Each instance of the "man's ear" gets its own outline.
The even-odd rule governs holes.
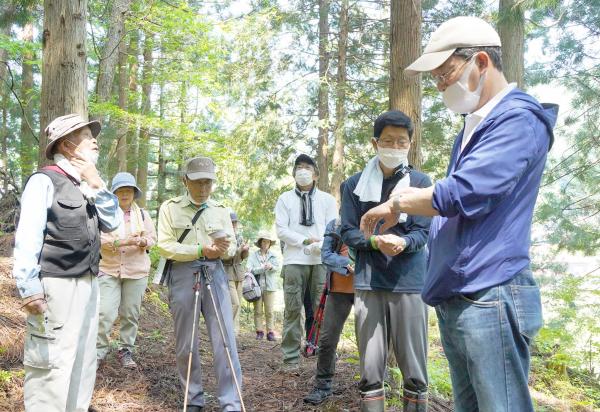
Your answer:
[[[377,151],[377,139],[374,137],[372,137],[371,140],[372,146],[375,151],[376,153]]]
[[[476,56],[475,61],[477,66],[480,70],[488,68],[490,64],[490,59],[489,55],[485,52],[481,52]]]

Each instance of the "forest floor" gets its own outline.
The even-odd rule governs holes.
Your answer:
[[[183,401],[175,367],[172,321],[161,289],[148,289],[144,298],[137,343],[136,359],[139,365],[137,370],[125,370],[119,367],[114,350],[108,355],[107,360],[98,370],[92,405],[96,411],[180,411]],[[281,354],[279,342],[258,341],[254,339],[254,333],[250,314],[246,312],[242,316],[242,326],[238,341],[238,350],[243,373],[243,395],[247,411],[359,411],[359,395],[357,386],[359,369],[355,347],[352,343],[339,347],[334,396],[318,407],[304,404],[302,398],[311,390],[316,364],[316,358],[302,358],[299,370],[292,374],[281,371]],[[25,315],[19,307],[20,301],[11,276],[12,258],[9,258],[12,240],[0,236],[0,339],[0,411],[23,411],[23,376],[22,353],[25,325]],[[200,345],[207,411],[218,411],[218,401],[215,394],[216,384],[210,348],[205,326],[201,321]],[[453,410],[451,402],[439,397],[431,396],[429,412],[448,412]],[[396,393],[395,401],[389,402],[387,412],[401,411]],[[570,410],[554,405],[545,410]],[[429,350],[441,352],[441,348],[434,347]],[[545,405],[553,405],[550,399]],[[430,346],[438,345],[433,341]]]

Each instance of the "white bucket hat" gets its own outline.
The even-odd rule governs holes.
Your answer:
[[[75,114],[64,115],[56,118],[51,122],[48,125],[44,131],[47,138],[47,145],[45,151],[46,158],[52,160],[52,148],[60,139],[67,136],[74,131],[75,131],[87,126],[89,127],[94,138],[96,138],[100,132],[101,128],[100,122],[94,120],[90,121],[85,120],[81,115],[73,113]]]
[[[433,33],[422,55],[404,70],[407,75],[415,75],[421,72],[426,72],[431,71],[439,67],[459,48],[482,47],[501,47],[500,37],[494,28],[487,22],[477,17],[467,16],[460,16],[451,19],[440,25]]]

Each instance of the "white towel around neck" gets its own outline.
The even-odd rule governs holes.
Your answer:
[[[362,173],[355,189],[353,193],[358,196],[361,202],[375,202],[379,203],[381,200],[381,194],[384,176],[379,164],[379,160],[378,156],[375,156],[370,159]],[[407,173],[402,179],[400,179],[394,188],[390,196],[394,195],[398,190],[410,186],[410,174]],[[406,222],[407,214],[401,213],[398,220],[399,223]]]

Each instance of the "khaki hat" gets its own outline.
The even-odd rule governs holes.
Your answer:
[[[212,159],[208,157],[199,156],[190,159],[186,161],[184,168],[184,174],[188,179],[192,180],[205,179],[209,179],[216,180],[216,175],[215,170],[216,166]]]
[[[87,126],[89,127],[94,138],[95,138],[99,135],[101,128],[100,122],[94,120],[90,121],[85,120],[81,115],[74,113],[55,118],[52,122],[50,122],[44,131],[48,142],[45,151],[46,158],[52,160],[52,148],[60,139],[67,136],[73,132]]]
[[[427,72],[435,69],[442,65],[458,48],[481,47],[501,47],[500,37],[494,28],[488,23],[480,18],[469,16],[460,16],[451,19],[440,25],[433,33],[422,55],[404,70],[407,75],[415,75],[421,72]]]
[[[271,246],[275,245],[277,243],[276,239],[269,231],[265,230],[260,230],[262,231],[259,231],[255,245],[260,248],[260,243],[261,239],[266,239],[270,241],[271,243],[270,247]]]

